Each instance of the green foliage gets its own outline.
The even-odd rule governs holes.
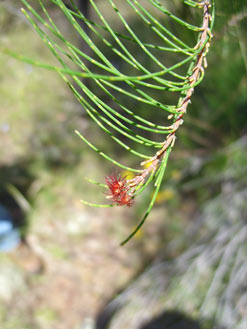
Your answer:
[[[51,2],[60,9],[83,41],[85,48],[85,52],[73,44],[59,28],[41,0],[39,2],[42,14],[25,0],[21,0],[26,7],[23,12],[36,31],[57,60],[59,65],[47,64],[6,51],[12,55],[28,63],[57,72],[68,85],[88,115],[105,134],[106,138],[112,139],[126,151],[141,159],[141,169],[136,169],[136,161],[129,165],[116,160],[95,144],[85,134],[77,133],[86,144],[110,162],[122,169],[135,173],[134,178],[126,180],[128,187],[128,196],[133,199],[142,192],[152,182],[155,189],[145,215],[134,231],[123,243],[127,242],[139,229],[145,221],[153,206],[161,185],[170,153],[175,141],[177,130],[181,125],[195,87],[203,80],[206,63],[205,57],[208,51],[214,19],[214,4],[208,1],[198,2],[190,0],[163,5],[157,0],[149,0],[147,5],[142,5],[142,1],[126,0],[129,6],[127,14],[123,12],[120,2],[110,0],[106,3],[107,9],[103,12],[97,2],[90,0],[95,17],[93,21],[83,16],[72,0],[68,8],[62,0],[52,0]],[[175,7],[191,13],[194,23],[173,14]],[[139,31],[131,22],[134,18],[143,27]],[[90,35],[80,25],[82,20],[90,30]],[[161,113],[153,119],[153,110]],[[100,205],[84,202],[96,206],[113,206],[111,205]],[[112,195],[113,205],[117,204]],[[108,15],[113,17],[110,22]]]

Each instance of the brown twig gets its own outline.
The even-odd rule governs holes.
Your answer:
[[[210,22],[212,18],[209,11],[211,5],[208,0],[206,0],[197,5],[203,8],[203,21],[200,35],[199,40],[194,49],[201,49],[195,60],[195,65],[192,71],[192,74],[188,77],[188,81],[189,87],[184,97],[180,100],[180,104],[177,109],[174,118],[174,123],[169,127],[173,130],[166,138],[161,149],[155,154],[155,156],[141,163],[142,166],[150,162],[150,165],[132,179],[128,180],[128,184],[131,189],[129,193],[133,194],[136,188],[139,184],[143,183],[150,173],[157,170],[161,161],[169,147],[173,147],[176,137],[176,133],[178,129],[183,123],[183,117],[186,112],[188,104],[191,102],[191,97],[194,91],[194,85],[199,79],[204,70],[207,66],[206,57],[210,44],[212,36],[209,28]],[[209,38],[207,42],[208,35]]]

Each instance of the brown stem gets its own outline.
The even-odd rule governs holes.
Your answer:
[[[188,104],[191,102],[191,97],[194,91],[194,85],[198,80],[200,78],[200,74],[204,71],[204,67],[206,67],[206,55],[209,48],[212,35],[209,28],[211,17],[209,10],[211,5],[208,0],[206,0],[197,5],[203,8],[203,22],[200,37],[195,49],[202,48],[197,57],[195,61],[195,65],[191,75],[188,79],[188,83],[190,86],[182,100],[180,101],[180,105],[177,109],[175,117],[175,121],[171,127],[172,131],[166,138],[163,143],[163,147],[155,154],[155,156],[141,163],[141,165],[151,162],[150,166],[137,175],[132,179],[127,181],[129,185],[134,191],[134,188],[144,181],[152,171],[156,171],[159,166],[160,161],[165,154],[167,149],[170,147],[173,147],[176,137],[176,133],[178,129],[183,123],[183,117],[186,112]],[[208,36],[209,34],[209,39],[207,43],[206,41]]]

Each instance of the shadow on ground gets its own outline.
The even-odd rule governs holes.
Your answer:
[[[186,329],[201,329],[199,322],[193,319],[182,313],[175,311],[165,311],[150,321],[141,326],[140,329]]]
[[[145,323],[138,329],[203,329],[198,321],[191,318],[183,313],[173,310],[175,311],[165,311],[156,317]],[[111,312],[107,314],[104,311],[99,314],[96,323],[96,329],[107,329],[109,326],[112,319],[114,315],[117,310],[116,309]]]

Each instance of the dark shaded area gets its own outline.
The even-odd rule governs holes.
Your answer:
[[[78,3],[78,7],[82,14],[87,18],[89,18],[89,1],[87,0],[79,0]],[[88,33],[88,29],[87,25],[83,22],[82,21],[82,25],[85,31]]]
[[[0,204],[7,208],[13,219],[14,228],[15,227],[19,228],[23,239],[28,225],[25,214],[25,203],[21,202],[29,199],[27,195],[30,186],[34,178],[30,172],[29,167],[29,161],[24,161],[19,163],[16,163],[10,166],[0,166],[0,179],[1,183],[0,188]]]
[[[81,13],[87,18],[89,18],[89,1],[87,0],[80,0],[73,2],[66,0],[68,1],[64,1],[66,7],[72,10],[74,9],[74,4],[77,5],[78,8]],[[79,23],[84,30],[88,33],[88,27],[83,20],[78,20]]]
[[[155,318],[153,319],[149,322],[140,327],[140,329],[201,329],[202,327],[200,326],[198,321],[194,320],[186,315],[182,313],[175,311],[169,311],[167,312],[165,311]]]
[[[201,323],[197,320],[193,319],[187,315],[178,311],[175,310],[171,311],[164,311],[159,315],[148,322],[144,323],[139,329],[201,329],[206,327]],[[99,313],[96,322],[96,329],[105,329],[109,328],[111,320],[117,312],[121,306],[116,303],[109,303],[105,309]],[[219,327],[216,329],[225,329]],[[207,328],[211,328],[209,325]]]
[[[20,228],[24,228],[26,227],[26,223],[25,216],[22,210],[14,199],[9,192],[5,191],[2,191],[0,194],[0,204],[6,207],[11,214],[13,221],[14,226]]]
[[[121,306],[119,305],[115,302],[111,302],[105,306],[104,306],[102,310],[98,313],[96,320],[95,327],[97,329],[107,329],[113,317],[117,312]]]

